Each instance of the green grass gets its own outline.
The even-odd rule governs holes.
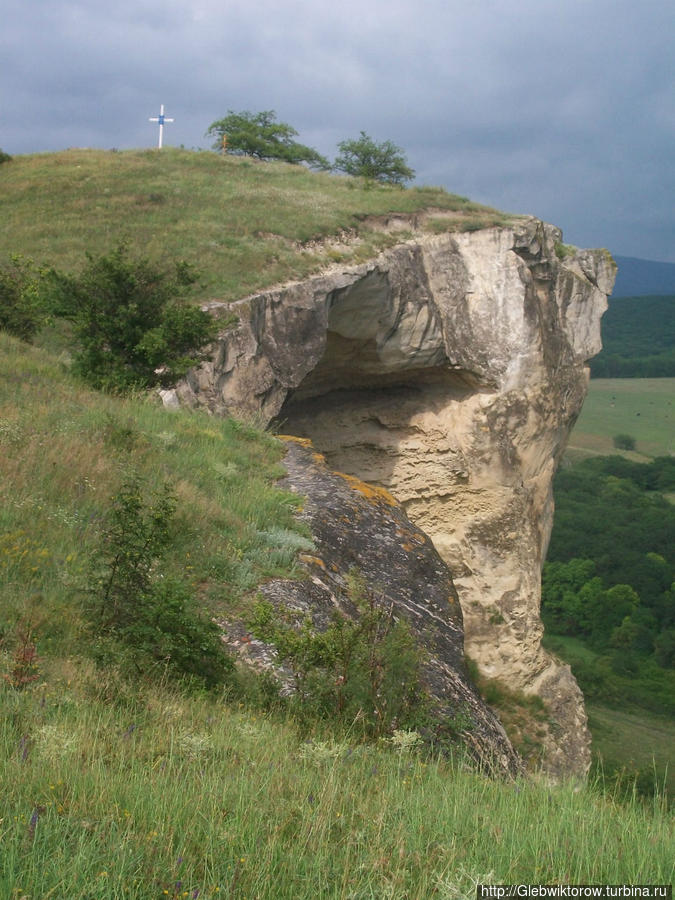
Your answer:
[[[237,608],[245,596],[267,576],[293,573],[296,548],[306,542],[294,517],[299,498],[276,489],[283,449],[279,441],[233,420],[217,419],[193,411],[166,412],[156,398],[121,399],[99,394],[72,382],[58,360],[0,333],[0,636],[23,616],[39,622],[39,642],[53,653],[67,653],[77,633],[79,601],[86,583],[89,560],[98,543],[101,523],[110,499],[130,471],[138,472],[152,492],[169,481],[178,496],[177,533],[165,571],[190,582],[201,607],[220,615]]]
[[[622,452],[629,458],[639,461],[675,452],[675,379],[668,378],[646,379],[629,378],[625,379],[592,379],[582,411],[571,435],[567,453],[571,459],[581,456],[598,454],[607,455],[618,451],[613,447],[613,437],[619,434],[628,434],[636,438],[636,452]]]
[[[433,209],[450,216],[430,222],[430,230],[460,230],[505,222],[503,214],[435,187],[404,189],[379,186],[366,190],[358,179],[313,173],[302,166],[261,162],[208,152],[195,152],[166,148],[160,152],[153,150],[127,151],[69,150],[58,153],[17,157],[0,168],[0,194],[2,201],[0,240],[5,253],[17,252],[68,271],[80,270],[87,250],[96,254],[108,251],[125,237],[133,247],[151,258],[182,258],[196,265],[202,276],[198,298],[230,300],[285,280],[303,277],[333,262],[354,262],[372,257],[378,250],[402,238],[401,233],[385,234],[369,227],[366,217]],[[359,242],[332,248],[315,242],[347,232],[361,236]]]
[[[586,707],[593,738],[593,751],[602,762],[623,766],[628,770],[655,768],[662,772],[667,769],[667,785],[671,796],[675,791],[675,722],[643,711],[638,712],[631,710],[610,708],[590,702]]]
[[[318,735],[311,743],[298,737],[292,723],[203,699],[185,699],[161,689],[139,689],[125,696],[75,670],[19,693],[0,687],[0,701],[7,713],[0,724],[0,780],[3,785],[1,824],[0,898],[139,898],[218,897],[301,900],[320,898],[389,898],[403,900],[474,898],[476,883],[669,883],[673,874],[671,822],[659,803],[617,802],[593,789],[569,785],[553,789],[534,780],[503,784],[470,772],[458,760],[438,759]]]

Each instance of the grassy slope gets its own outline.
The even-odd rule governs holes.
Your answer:
[[[157,401],[113,399],[72,384],[57,361],[0,333],[0,621],[7,627],[24,614],[39,622],[40,647],[66,653],[77,629],[77,599],[86,579],[88,560],[97,542],[100,522],[112,494],[131,470],[143,475],[151,492],[168,481],[178,494],[178,536],[167,568],[192,582],[203,606],[222,612],[239,601],[244,592],[275,571],[290,571],[297,546],[303,542],[293,518],[298,500],[275,489],[282,449],[277,441],[230,420],[217,420],[200,413],[167,413]]]
[[[390,898],[396,900],[475,898],[475,883],[668,883],[673,876],[671,821],[660,805],[617,804],[609,797],[570,785],[553,790],[535,780],[508,785],[468,772],[459,761],[426,760],[412,753],[327,739],[302,742],[291,723],[224,706],[207,699],[187,700],[159,689],[138,691],[111,704],[108,683],[95,685],[80,672],[77,682],[61,679],[19,694],[0,687],[0,701],[9,713],[0,723],[0,779],[3,784],[0,871],[0,896],[110,900],[177,897],[313,900],[317,898]]]
[[[196,265],[202,275],[199,299],[236,299],[258,289],[316,271],[333,260],[369,258],[375,249],[401,237],[375,233],[364,223],[365,217],[386,215],[391,212],[412,213],[429,208],[454,212],[452,219],[441,224],[445,228],[465,228],[504,220],[502,214],[436,188],[399,189],[381,186],[366,190],[352,178],[312,173],[301,166],[257,162],[208,152],[199,153],[168,148],[160,152],[153,150],[119,152],[83,150],[19,157],[0,167],[0,246],[4,252],[18,252],[72,272],[82,267],[85,251],[105,252],[125,237],[134,248],[151,257],[183,258]],[[316,246],[316,241],[345,230],[358,230],[363,243],[338,249]]]

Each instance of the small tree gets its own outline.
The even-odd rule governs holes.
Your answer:
[[[293,140],[299,134],[294,128],[286,123],[277,121],[275,112],[271,110],[254,113],[247,111],[236,113],[230,110],[227,116],[212,123],[205,134],[210,137],[216,137],[214,149],[232,154],[249,156],[263,160],[279,160],[295,164],[304,163],[313,168],[330,169],[330,163],[315,150]]]
[[[635,450],[636,442],[635,438],[631,435],[622,433],[614,436],[613,441],[614,448],[631,451]]]
[[[175,531],[176,497],[166,483],[159,492],[149,493],[140,477],[131,475],[112,498],[101,536],[100,547],[92,562],[85,612],[90,624],[93,654],[102,662],[114,661],[129,667],[132,672],[145,674],[162,673],[209,687],[218,687],[231,678],[234,666],[224,650],[217,625],[199,615],[194,602],[193,590],[187,580],[166,575],[159,566],[170,549]]]
[[[216,336],[217,324],[209,314],[188,303],[185,294],[196,279],[191,267],[185,262],[174,263],[173,267],[163,268],[146,259],[130,260],[126,245],[122,244],[112,253],[95,258],[88,253],[86,266],[79,276],[74,277],[51,271],[49,279],[53,312],[72,322],[78,348],[74,356],[74,370],[95,388],[117,391],[174,383],[203,358],[202,348]]]
[[[338,146],[340,153],[334,162],[334,168],[349,175],[363,177],[367,183],[378,182],[382,183],[400,185],[414,178],[415,173],[407,164],[406,157],[402,150],[390,141],[377,143],[362,130],[358,139],[342,141]]]

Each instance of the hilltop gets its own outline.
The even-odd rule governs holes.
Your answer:
[[[123,152],[83,149],[16,157],[0,167],[0,245],[4,253],[19,253],[70,272],[81,268],[87,252],[104,253],[124,239],[138,252],[153,258],[179,258],[195,265],[201,277],[195,300],[232,300],[277,283],[307,276],[335,262],[361,261],[402,238],[408,219],[424,212],[426,230],[469,230],[503,222],[508,216],[435,187],[400,188],[379,186],[365,187],[358,179],[311,172],[303,166],[259,161],[231,156],[166,148]]]

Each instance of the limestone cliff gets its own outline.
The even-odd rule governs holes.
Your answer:
[[[541,695],[550,711],[546,766],[552,773],[586,772],[591,757],[582,696],[569,670],[541,648],[540,573],[552,525],[552,477],[588,388],[585,362],[600,350],[600,321],[616,270],[605,251],[573,251],[561,244],[560,231],[535,219],[523,219],[512,225],[456,234],[420,235],[399,244],[370,261],[252,296],[226,308],[239,314],[239,326],[223,334],[212,361],[192,373],[168,400],[207,405],[213,412],[245,416],[312,439],[332,467],[388,489],[429,537],[452,571],[463,611],[466,650],[487,677],[500,679],[511,688]],[[223,305],[210,304],[216,316]]]

